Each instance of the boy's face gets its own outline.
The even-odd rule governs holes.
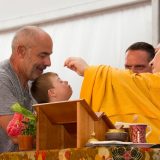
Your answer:
[[[58,76],[54,76],[52,79],[53,88],[52,88],[54,95],[56,101],[62,101],[67,100],[71,97],[72,93],[72,89],[70,85],[69,85],[67,81],[65,81],[61,80]]]

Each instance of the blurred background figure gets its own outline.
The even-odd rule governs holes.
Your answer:
[[[135,73],[152,72],[152,69],[150,65],[149,64],[150,61],[154,58],[155,54],[155,50],[153,46],[152,45],[145,42],[135,42],[137,43],[133,43],[131,46],[130,45],[126,51],[125,64],[125,68],[128,69],[132,70]]]

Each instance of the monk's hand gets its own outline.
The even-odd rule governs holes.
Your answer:
[[[71,57],[67,58],[64,64],[64,66],[65,66],[70,69],[74,71],[81,76],[84,76],[84,72],[88,66],[88,65],[82,58],[78,57]]]

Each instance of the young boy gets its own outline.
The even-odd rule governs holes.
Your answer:
[[[67,81],[65,81],[61,80],[57,74],[52,72],[48,72],[41,75],[32,83],[31,90],[32,95],[37,102],[39,103],[43,103],[61,101],[67,100],[71,97],[72,93],[72,90],[70,86]],[[9,123],[7,127],[7,132],[9,136],[14,137],[18,136],[21,132],[23,128],[23,122],[22,124],[23,117],[21,114],[17,113],[15,113],[12,120]]]
[[[61,80],[57,74],[52,72],[47,72],[38,77],[35,81],[33,81],[31,88],[31,93],[35,100],[39,103],[45,103],[49,102],[62,101],[67,100],[71,97],[72,93],[72,90],[70,86],[67,81],[65,81]]]

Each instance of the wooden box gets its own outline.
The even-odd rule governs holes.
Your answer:
[[[91,110],[91,109],[87,104],[85,100],[74,100],[72,101],[64,101],[53,103],[49,103],[37,104],[33,106],[36,110],[38,119],[37,122],[36,148],[38,150],[51,149],[74,148],[78,147],[76,148],[84,147],[93,132],[95,132],[95,137],[99,140],[104,140],[105,138],[105,132],[110,128],[114,128],[114,127],[110,121],[103,113],[99,113],[97,114]]]

